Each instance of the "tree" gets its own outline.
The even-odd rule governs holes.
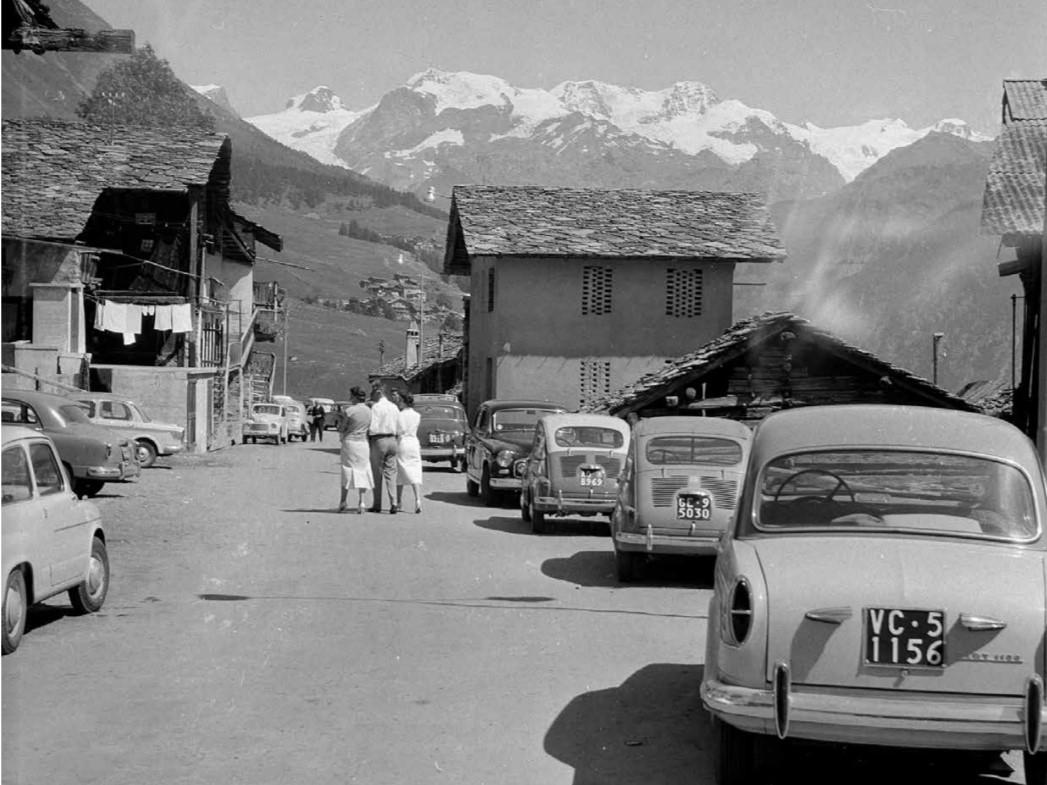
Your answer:
[[[214,119],[200,109],[191,90],[176,77],[166,60],[158,58],[151,47],[147,45],[101,72],[91,95],[80,104],[77,111],[80,117],[97,124],[116,124],[163,127],[176,126],[192,126],[214,130]]]

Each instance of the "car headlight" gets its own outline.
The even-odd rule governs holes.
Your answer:
[[[527,459],[520,458],[516,460],[513,465],[513,472],[514,476],[518,477],[522,477],[525,472],[527,464]]]
[[[511,466],[516,457],[514,452],[510,450],[500,450],[496,456],[496,463],[503,468],[507,468]]]

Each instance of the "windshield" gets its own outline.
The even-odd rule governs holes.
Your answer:
[[[656,436],[647,441],[646,456],[649,463],[658,465],[673,464],[701,464],[717,466],[731,466],[741,463],[743,456],[742,446],[738,442],[728,439],[688,434]]]
[[[758,481],[757,526],[762,529],[882,530],[981,536],[1003,539],[1034,539],[1038,531],[1032,492],[1026,476],[1014,466],[986,458],[948,453],[896,450],[846,449],[795,454],[777,458],[766,465]]]
[[[562,427],[557,429],[554,434],[554,440],[557,445],[563,447],[587,447],[613,449],[620,448],[624,445],[624,436],[620,431],[610,428],[585,426],[587,427]]]
[[[435,419],[446,419],[464,421],[465,417],[464,410],[454,406],[431,404],[425,404],[415,406],[421,417]]]
[[[273,415],[278,416],[281,414],[281,408],[279,405],[263,404],[259,404],[254,406],[253,410],[255,414]]]
[[[529,408],[531,409],[505,409],[494,413],[492,418],[493,430],[497,432],[514,431],[532,431],[540,418],[550,413],[552,410]]]
[[[91,424],[82,405],[74,404],[63,404],[57,408],[62,417],[68,422],[84,423]]]

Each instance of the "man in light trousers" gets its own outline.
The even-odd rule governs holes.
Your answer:
[[[377,385],[371,392],[372,407],[372,416],[368,434],[372,471],[374,479],[373,501],[370,512],[381,512],[383,492],[383,485],[390,504],[389,513],[398,513],[395,497],[397,478],[397,452],[396,429],[399,408],[387,398],[382,388]]]

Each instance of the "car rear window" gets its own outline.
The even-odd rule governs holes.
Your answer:
[[[1013,540],[1035,539],[1039,530],[1031,487],[1027,476],[1015,466],[985,457],[928,451],[867,449],[839,449],[786,455],[768,462],[757,480],[757,526],[762,529],[884,530],[929,534],[964,535]]]
[[[280,415],[281,411],[281,407],[278,405],[255,405],[253,410],[257,414]]]
[[[436,419],[442,419],[465,420],[465,414],[463,409],[454,406],[433,404],[426,404],[424,405],[416,405],[416,409],[421,417]]]
[[[554,433],[554,442],[561,447],[588,447],[612,449],[621,448],[624,444],[624,436],[620,431],[610,428],[586,426],[582,427],[560,427]]]
[[[649,463],[659,465],[686,464],[701,464],[717,466],[733,466],[740,463],[744,457],[742,447],[738,442],[728,439],[688,434],[651,437],[647,442],[645,454]]]

